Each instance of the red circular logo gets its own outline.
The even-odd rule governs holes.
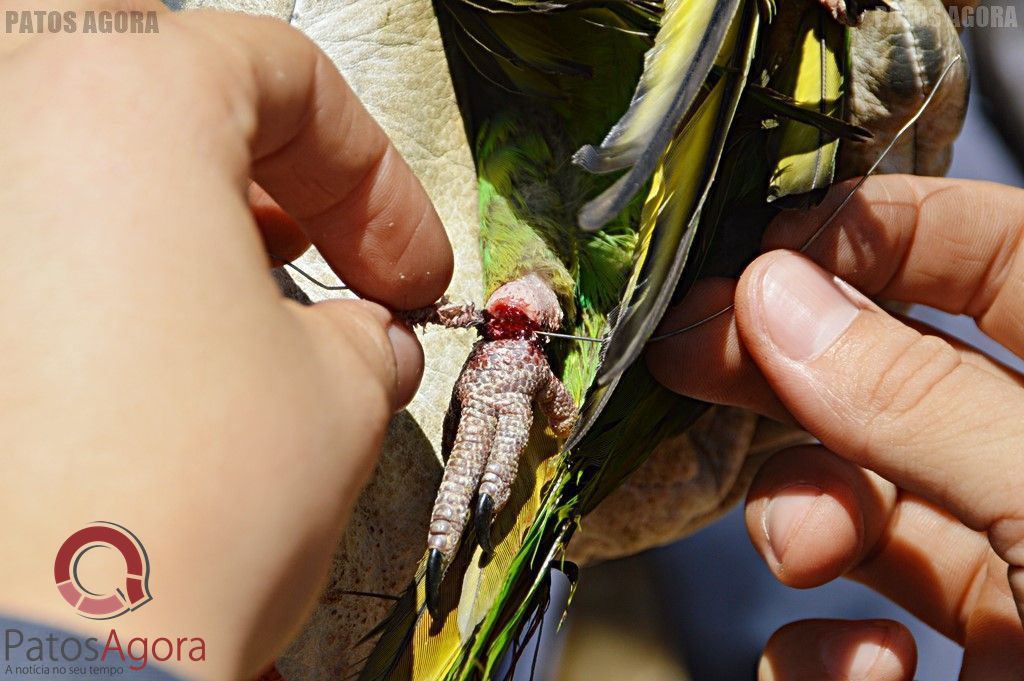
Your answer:
[[[61,595],[81,616],[92,619],[110,619],[140,607],[152,599],[148,587],[149,561],[144,548],[136,536],[124,527],[111,522],[94,522],[71,535],[60,547],[54,563],[54,578]],[[79,568],[82,559],[90,550],[101,549],[112,549],[120,554],[124,561],[124,573],[119,586],[113,587],[109,593],[94,593],[84,586],[79,576]]]

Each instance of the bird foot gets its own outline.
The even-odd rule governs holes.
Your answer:
[[[431,516],[426,570],[427,604],[433,616],[437,617],[438,595],[445,569],[456,553],[476,498],[474,526],[478,545],[486,554],[493,551],[491,528],[494,518],[508,502],[522,453],[528,441],[534,415],[534,403],[538,403],[556,434],[563,437],[570,431],[578,413],[573,398],[552,371],[537,330],[554,331],[561,325],[562,314],[556,297],[545,280],[534,273],[500,286],[489,299],[486,310],[480,313],[474,306],[452,306],[445,300],[416,319],[448,326],[477,326],[483,337],[474,347],[453,389],[459,422]]]
[[[396,312],[397,316],[411,326],[425,326],[429,324],[439,325],[448,328],[482,328],[485,322],[483,312],[477,309],[476,305],[472,303],[451,303],[447,296],[443,296],[437,303],[426,307],[413,310]]]

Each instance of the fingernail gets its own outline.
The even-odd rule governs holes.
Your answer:
[[[873,673],[887,648],[887,643],[892,631],[891,626],[885,623],[872,624],[861,623],[822,639],[820,650],[824,666],[830,678],[848,681],[867,681],[875,676]]]
[[[777,563],[781,563],[786,549],[794,533],[804,522],[823,492],[819,487],[808,484],[797,484],[784,488],[776,493],[766,506],[762,516],[762,523],[771,553]]]
[[[808,260],[795,254],[787,254],[775,258],[762,276],[760,295],[761,310],[767,331],[772,341],[781,352],[792,359],[802,361],[814,359],[834,344],[850,325],[860,310],[835,282],[833,277]]]
[[[396,390],[397,405],[396,411],[400,410],[409,404],[418,389],[422,376],[424,359],[422,347],[412,330],[403,323],[396,321],[392,321],[387,329],[388,337],[393,348],[396,364],[397,385]]]

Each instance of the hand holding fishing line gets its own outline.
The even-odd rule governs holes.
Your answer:
[[[933,330],[886,313],[857,291],[882,299],[927,304],[954,314],[969,314],[990,335],[1019,356],[1024,354],[1024,247],[1024,191],[987,183],[903,176],[872,177],[803,256],[780,248],[799,247],[848,192],[848,186],[836,186],[822,205],[805,213],[783,213],[766,232],[765,253],[737,281],[705,280],[662,323],[671,330],[735,300],[735,312],[650,347],[647,360],[655,376],[673,390],[701,399],[746,407],[774,418],[800,423],[824,445],[786,450],[765,463],[749,492],[746,514],[750,536],[776,576],[788,585],[810,588],[844,575],[869,585],[966,647],[962,677],[968,679],[1016,679],[1024,665],[1024,633],[1018,613],[1024,604],[1024,471],[1020,456],[1024,434],[1024,382],[1017,373]],[[871,680],[913,679],[914,648],[907,630],[893,622],[831,622],[813,620],[784,627],[770,642],[762,663],[762,679],[841,678],[856,661]]]
[[[141,538],[152,562],[153,601],[132,614],[124,629],[143,637],[197,636],[206,639],[206,662],[181,670],[186,677],[235,678],[251,675],[281,652],[317,595],[351,506],[373,468],[390,416],[414,395],[422,370],[422,351],[414,336],[380,304],[341,300],[305,308],[283,299],[267,272],[267,252],[293,255],[311,242],[361,295],[398,309],[425,306],[445,292],[453,259],[443,228],[420,184],[325,56],[304,36],[279,21],[218,13],[170,14],[156,2],[140,2],[136,8],[160,12],[157,35],[51,35],[17,38],[0,45],[0,90],[23,93],[0,106],[0,230],[4,245],[0,282],[0,364],[5,491],[0,506],[5,525],[3,546],[17,558],[1,562],[0,614],[20,615],[105,639],[111,623],[82,619],[57,596],[49,566],[67,533],[94,519],[122,522]],[[255,178],[277,203],[258,190],[246,201],[248,178]],[[99,4],[69,1],[61,9],[102,9]]]
[[[452,268],[451,249],[424,191],[327,59],[309,41],[279,22],[235,15],[162,13],[159,36],[22,36],[0,45],[0,91],[24,93],[0,107],[0,201],[4,254],[0,368],[4,389],[0,421],[8,486],[0,506],[17,559],[0,563],[0,610],[92,632],[53,595],[53,581],[39,571],[68,532],[69,519],[121,519],[144,539],[158,574],[155,600],[132,616],[138,635],[200,635],[208,641],[208,663],[185,672],[219,679],[247,675],[280,652],[314,598],[348,511],[373,465],[389,416],[413,396],[423,367],[420,345],[390,311],[427,307],[444,293]],[[1019,451],[1022,398],[1019,377],[966,349],[926,339],[791,253],[760,258],[740,281],[737,310],[652,347],[650,364],[666,384],[685,393],[799,421],[832,448],[792,450],[770,461],[754,485],[748,511],[756,542],[775,571],[791,584],[812,585],[846,572],[880,589],[967,645],[966,673],[988,680],[1020,668],[1021,632],[1005,577],[1006,564],[1024,564]],[[986,185],[894,178],[870,181],[807,253],[871,295],[924,302],[974,314],[989,333],[1020,354],[1020,226],[1024,221],[1022,193]],[[847,652],[878,642],[905,672],[913,651],[904,631],[889,623],[872,629],[816,623],[788,627],[773,640],[765,659],[775,678],[822,678],[821,663],[802,656],[827,639]],[[313,242],[346,284],[373,302],[345,301],[302,308],[282,300],[266,273],[267,258],[291,259]],[[734,285],[708,281],[662,325],[666,332],[730,303]],[[806,244],[836,200],[769,233],[768,246]],[[1019,574],[1010,581],[1020,602]]]

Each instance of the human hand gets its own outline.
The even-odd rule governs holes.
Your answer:
[[[800,246],[850,190],[851,182],[836,187],[816,210],[782,214],[768,229],[764,254],[748,267],[739,281],[705,280],[662,322],[662,332],[685,326],[735,301],[735,314],[724,315],[692,331],[651,346],[647,363],[661,383],[688,396],[750,408],[774,418],[798,422],[824,445],[784,450],[766,462],[753,482],[745,507],[749,536],[776,576],[787,585],[811,588],[843,575],[867,584],[965,647],[961,679],[1020,679],[1024,665],[1024,493],[1024,382],[1019,374],[937,332],[886,313],[853,288],[880,299],[920,303],[974,317],[980,328],[1018,355],[1024,357],[1024,191],[986,183],[889,175],[871,179],[808,251],[809,258],[776,248]],[[891,621],[851,622],[812,620],[784,626],[768,643],[759,668],[759,679],[866,679],[888,681],[912,679],[917,660],[912,637],[903,626]]]
[[[0,109],[0,232],[3,236],[0,307],[0,416],[5,492],[0,501],[6,559],[0,562],[0,610],[105,638],[113,623],[81,619],[59,597],[53,581],[54,554],[67,536],[97,518],[124,524],[142,540],[152,565],[152,602],[116,622],[121,636],[203,637],[207,661],[178,669],[186,676],[222,679],[249,675],[280,652],[315,599],[350,508],[373,467],[390,415],[412,398],[423,368],[419,343],[382,305],[354,300],[303,307],[281,298],[268,272],[268,257],[293,258],[312,241],[352,289],[391,308],[413,308],[434,302],[446,288],[454,262],[445,233],[422,187],[327,59],[311,42],[280,21],[217,13],[169,14],[157,2],[133,7],[159,12],[159,34],[5,36],[0,44],[0,91],[9,93]],[[124,2],[70,2],[62,10],[124,9]],[[251,177],[276,200],[248,187]]]

